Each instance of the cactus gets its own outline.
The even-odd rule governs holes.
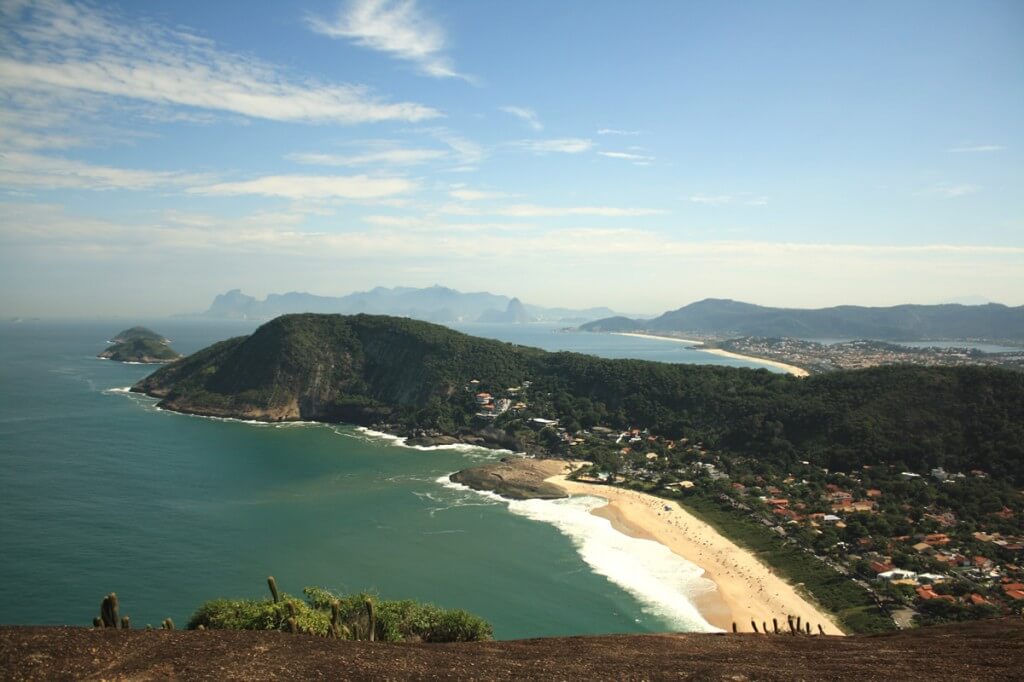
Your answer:
[[[204,631],[206,629],[204,624],[200,623],[197,627],[196,629],[200,631]]]
[[[806,624],[805,622],[806,628],[806,634],[809,635],[811,634],[811,625],[808,621]]]
[[[170,630],[174,630],[175,628],[174,624],[171,618],[167,617],[169,618],[165,618],[161,626],[161,629]]]
[[[790,614],[787,618],[788,625],[791,633],[791,635],[795,635],[795,630],[793,618]]]
[[[735,635],[737,632],[737,626],[736,622],[732,622],[732,631]]]
[[[275,578],[272,576],[268,576],[267,581],[274,603],[279,603],[280,600]]]
[[[367,598],[365,601],[365,607],[367,612],[369,624],[368,626],[369,630],[369,641],[373,642],[375,640],[376,618],[375,609],[371,599]]]
[[[339,601],[335,600],[331,604],[331,621],[328,632],[329,636],[334,639],[341,639],[340,606]]]
[[[798,615],[796,619],[796,628],[799,633],[802,630],[801,623],[801,616]]]
[[[120,621],[121,629],[127,630],[130,629],[130,618],[127,616],[123,616]]]
[[[290,616],[287,620],[288,627],[291,634],[297,634],[298,630],[297,622],[295,617]]]
[[[101,618],[99,617],[94,617],[93,622],[93,626],[98,628],[102,628],[103,626],[103,622]]]
[[[103,600],[101,604],[101,616],[103,627],[117,628],[119,625],[119,617],[118,612],[119,608],[116,593],[110,592]]]
[[[758,627],[755,621],[752,618],[751,623],[754,633],[758,633]]]
[[[773,617],[773,629],[775,634],[779,634],[779,627],[777,619]]]
[[[820,636],[821,635],[824,636],[825,634],[824,630],[821,624],[820,623],[817,625]]]
[[[762,621],[762,632],[766,634],[769,632],[765,621]]]

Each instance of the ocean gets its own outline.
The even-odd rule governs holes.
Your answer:
[[[96,359],[109,337],[140,322],[171,338],[176,349],[187,354],[218,340],[251,332],[256,323],[181,319],[0,323],[0,535],[5,551],[0,566],[0,624],[90,624],[105,593],[116,591],[134,626],[157,625],[168,616],[181,628],[201,602],[218,597],[266,597],[265,576],[275,575],[282,591],[299,595],[304,586],[321,586],[341,591],[374,591],[384,598],[411,598],[471,611],[491,621],[497,638],[620,632],[694,631],[710,629],[692,605],[693,597],[711,587],[698,568],[649,541],[626,538],[589,512],[598,499],[510,502],[448,483],[448,473],[503,454],[470,447],[414,449],[350,426],[305,424],[267,425],[186,416],[157,410],[153,401],[124,390],[155,368]],[[574,350],[609,357],[756,366],[703,353],[677,343],[608,335],[560,332],[552,325],[459,325],[461,331],[554,350]]]

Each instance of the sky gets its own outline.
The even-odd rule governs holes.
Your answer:
[[[1024,304],[1024,7],[1019,1],[691,2],[354,0],[341,2],[81,2],[0,0],[0,316],[160,315],[202,311],[216,294],[236,288],[257,296],[293,290],[336,296],[377,286],[441,286],[515,296],[534,304],[656,313],[711,296],[791,307],[947,302]]]

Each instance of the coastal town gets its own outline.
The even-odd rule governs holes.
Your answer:
[[[1024,371],[1024,349],[995,352],[985,352],[967,345],[910,346],[871,340],[857,340],[828,343],[791,338],[741,337],[707,344],[731,353],[778,362],[801,368],[811,373],[818,373],[899,364],[911,364],[927,366],[987,366]]]
[[[642,428],[613,429],[607,427],[569,428],[556,412],[531,409],[530,381],[514,388],[481,390],[476,379],[465,387],[480,408],[475,417],[490,424],[496,420],[527,425],[547,454],[590,463],[569,477],[577,481],[631,489],[680,503],[700,516],[714,515],[722,532],[760,548],[763,561],[785,550],[786,562],[771,568],[801,574],[810,566],[833,602],[825,604],[834,611],[859,601],[859,624],[866,628],[906,627],[1019,613],[1024,609],[1024,533],[1021,529],[1024,496],[984,470],[948,471],[940,467],[916,473],[894,465],[864,465],[855,471],[834,471],[800,460],[785,470],[775,470],[754,458],[710,449],[688,438],[668,439]],[[812,579],[804,579],[804,587],[822,602]],[[868,614],[878,617],[874,626],[864,624]],[[825,585],[842,582],[840,591]]]

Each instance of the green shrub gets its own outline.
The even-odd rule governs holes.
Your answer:
[[[285,594],[277,605],[270,600],[241,600],[219,599],[206,602],[194,613],[188,625],[191,630],[203,625],[207,629],[285,630],[290,613],[288,603],[294,604],[297,624],[301,630],[320,635],[326,634],[330,622],[331,602],[338,601],[341,622],[352,632],[360,632],[360,638],[367,638],[369,623],[365,607],[366,599],[372,599],[376,609],[375,638],[379,641],[411,641],[440,642],[489,640],[494,635],[491,625],[481,618],[462,610],[447,610],[431,604],[407,600],[380,600],[367,593],[337,595],[318,586],[304,589],[306,602]]]

